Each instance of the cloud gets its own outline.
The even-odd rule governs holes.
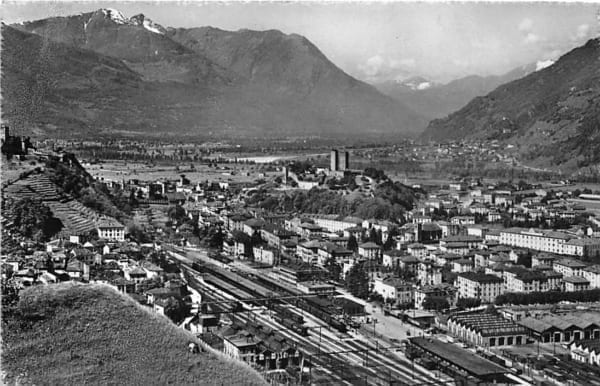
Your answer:
[[[580,40],[587,39],[590,35],[591,29],[589,25],[587,24],[582,24],[577,27],[576,36],[576,38]]]
[[[416,60],[413,58],[403,58],[399,59],[391,58],[386,58],[379,54],[369,57],[363,64],[358,64],[358,69],[371,81],[405,78],[407,75],[406,69],[413,68],[416,66]]]
[[[390,61],[390,67],[394,68],[411,67],[411,68],[416,66],[416,60],[413,58],[405,58],[400,60],[392,59]]]
[[[467,67],[471,65],[471,62],[467,60],[457,59],[453,59],[452,62],[455,66],[460,67]]]
[[[547,60],[556,60],[563,53],[562,51],[558,49],[555,49],[549,52],[546,52],[545,56]]]
[[[523,37],[522,44],[534,44],[539,42],[543,40],[542,38],[533,31],[534,23],[530,18],[525,18],[521,20],[518,26],[518,29],[521,33]]]
[[[385,64],[385,59],[380,55],[376,55],[366,60],[365,64],[359,65],[359,69],[363,71],[368,77],[373,77],[379,75],[383,68]]]
[[[523,40],[523,43],[528,44],[533,44],[538,43],[541,39],[540,37],[532,32],[528,32],[530,33],[527,33]]]
[[[417,85],[417,87],[418,90],[423,90],[427,89],[431,87],[431,83],[429,82],[423,82]]]
[[[548,60],[537,61],[535,71],[538,71],[547,67],[551,66],[555,61],[550,59]]]
[[[533,22],[532,20],[528,18],[524,18],[519,24],[518,27],[519,31],[526,33],[532,31],[533,27]]]

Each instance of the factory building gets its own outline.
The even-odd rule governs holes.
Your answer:
[[[501,317],[497,315],[484,313],[471,313],[469,314],[459,314],[451,316],[447,322],[448,331],[453,335],[464,341],[476,346],[485,347],[491,347],[520,345],[526,343],[527,331],[525,328]]]

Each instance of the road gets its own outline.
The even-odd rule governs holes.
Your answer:
[[[431,372],[411,362],[399,351],[383,341],[378,339],[374,341],[359,333],[342,334],[330,329],[323,321],[292,306],[288,306],[293,311],[304,316],[307,325],[310,329],[309,336],[304,337],[284,327],[278,323],[266,313],[254,312],[250,315],[240,315],[240,318],[255,318],[257,322],[274,329],[287,338],[297,343],[310,361],[326,370],[333,380],[342,384],[399,385],[430,384],[447,384],[452,381],[449,377]],[[178,248],[179,253],[170,252],[171,256],[190,265],[197,259],[212,263],[205,250],[183,250]],[[224,300],[234,298],[230,294],[220,293],[218,289],[205,283],[201,284],[211,291],[213,297],[217,296]],[[256,274],[256,270],[246,266],[237,264],[236,267]],[[246,307],[252,308],[251,304]]]

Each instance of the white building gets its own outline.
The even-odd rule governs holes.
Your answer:
[[[499,242],[502,244],[563,255],[584,256],[594,256],[600,249],[600,239],[592,238],[583,238],[569,233],[554,231],[548,231],[536,229],[513,228],[500,230],[500,237]]]
[[[104,217],[97,221],[96,225],[99,238],[111,241],[116,241],[121,242],[125,240],[125,227],[121,223],[114,219],[109,217]]]
[[[413,288],[411,284],[405,282],[399,278],[389,277],[377,278],[374,281],[373,291],[381,295],[385,300],[391,299],[398,304],[405,304],[413,302]]]
[[[363,220],[359,218],[351,217],[347,217],[340,220],[336,219],[322,218],[313,218],[315,224],[330,232],[338,232],[343,231],[349,228],[360,226]]]
[[[381,247],[378,245],[372,242],[368,242],[363,244],[359,245],[358,250],[359,255],[369,260],[376,260],[379,258],[381,251]]]
[[[571,276],[563,278],[565,292],[571,292],[589,290],[589,281],[583,277],[579,276]]]
[[[589,284],[590,288],[600,288],[600,265],[592,265],[594,266],[589,266],[583,269],[583,277],[589,281]]]
[[[562,259],[554,261],[553,266],[553,270],[560,273],[564,276],[577,276],[584,277],[584,269],[588,265],[578,260],[572,259]]]
[[[593,365],[600,366],[600,341],[596,340],[579,340],[581,341],[576,341],[570,344],[569,349],[570,347],[571,358],[577,361]]]

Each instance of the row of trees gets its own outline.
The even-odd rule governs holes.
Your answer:
[[[555,304],[562,301],[581,302],[589,302],[600,301],[600,289],[568,292],[554,291],[541,292],[521,293],[507,293],[497,296],[494,303],[497,305],[511,304],[516,305],[543,304]]]

